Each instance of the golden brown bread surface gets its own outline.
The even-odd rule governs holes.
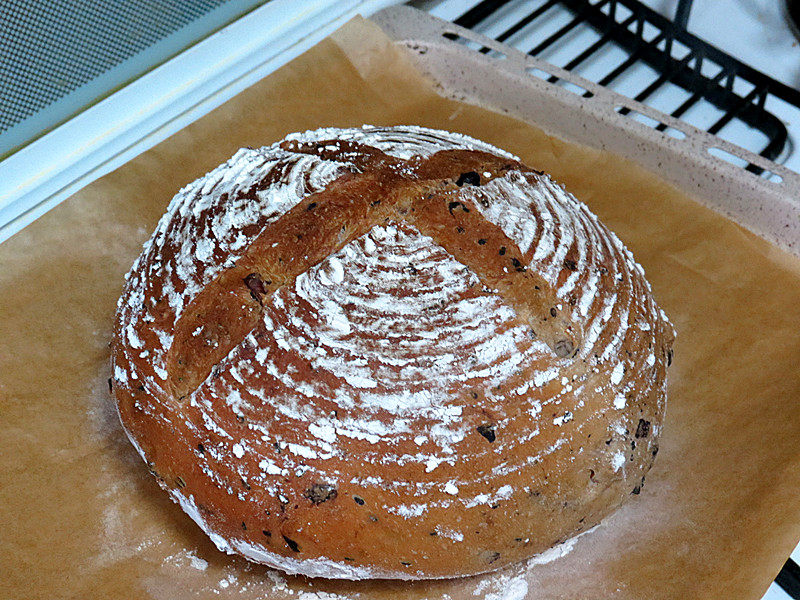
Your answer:
[[[666,370],[671,358],[672,326],[656,305],[642,271],[619,240],[588,209],[545,176],[496,148],[464,136],[412,127],[306,131],[267,148],[241,150],[231,160],[179,192],[131,270],[120,303],[113,351],[114,391],[122,423],[159,482],[221,549],[297,574],[355,579],[447,577],[486,572],[541,552],[593,526],[640,488],[655,456],[665,406]]]

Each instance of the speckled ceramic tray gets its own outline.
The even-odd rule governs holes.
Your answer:
[[[550,134],[628,158],[693,195],[698,200],[760,236],[796,255],[800,255],[800,175],[784,167],[670,116],[548,63],[478,34],[408,7],[398,6],[383,10],[372,18],[391,38],[411,51],[415,66],[436,82],[443,95],[496,110],[535,124]],[[744,168],[749,164],[759,167],[765,172],[760,176]],[[555,84],[546,80],[552,76],[559,79]],[[667,127],[663,132],[655,129],[661,124]],[[631,111],[622,114],[622,107]]]

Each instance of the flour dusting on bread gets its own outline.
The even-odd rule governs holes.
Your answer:
[[[325,129],[292,135],[268,148],[245,149],[176,195],[130,272],[120,301],[114,351],[114,390],[125,431],[163,486],[221,549],[292,573],[345,579],[450,577],[489,571],[538,554],[594,526],[629,496],[639,494],[656,452],[666,398],[666,368],[671,361],[672,327],[656,304],[643,271],[623,244],[588,208],[544,174],[521,164],[513,155],[466,136],[420,127]],[[178,397],[183,347],[208,347],[210,355],[229,344]],[[314,228],[341,226],[340,235],[325,234],[332,250],[311,261],[320,243]],[[288,217],[298,232],[287,255],[277,240]],[[350,202],[364,204],[355,222],[336,216]],[[285,277],[281,266],[296,259],[311,266]],[[326,211],[322,224],[301,228],[305,214],[312,224],[317,211]],[[187,318],[201,324],[177,335]],[[219,321],[197,320],[201,314],[222,315]],[[375,202],[363,194],[375,185]],[[220,290],[209,304],[208,290]]]

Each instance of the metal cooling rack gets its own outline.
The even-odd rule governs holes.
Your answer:
[[[693,0],[679,0],[674,22],[635,0],[537,0],[522,2],[511,0],[483,0],[453,20],[457,24],[535,56],[682,120],[776,162],[782,162],[793,148],[784,121],[769,108],[778,103],[800,110],[800,92],[752,68],[688,32],[686,28]],[[651,122],[621,106],[619,112],[662,131],[668,129],[664,124]],[[719,156],[759,174],[763,170],[736,157]],[[547,74],[548,81],[559,84],[558,78]],[[489,53],[490,49],[482,47],[481,52]]]
[[[453,19],[454,24],[470,29],[561,67],[745,148],[778,163],[792,151],[791,140],[783,120],[768,108],[777,101],[800,110],[800,92],[752,68],[688,32],[687,27],[693,0],[678,0],[674,22],[636,0],[536,0],[521,2],[510,0],[483,0]],[[774,581],[791,597],[800,600],[800,567],[790,557]],[[618,111],[668,134],[673,133],[664,125],[621,106]],[[732,156],[719,156],[761,175],[764,169]],[[559,84],[559,77],[543,73],[548,82]],[[456,42],[470,43],[456,35],[445,35]],[[477,50],[490,55],[493,49],[482,47]],[[575,38],[584,35],[583,43],[575,44]],[[589,97],[592,93],[584,90],[582,95]]]

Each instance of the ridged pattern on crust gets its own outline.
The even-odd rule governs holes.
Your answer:
[[[544,175],[512,170],[481,185],[462,185],[457,199],[499,229],[517,248],[506,248],[500,237],[471,239],[469,230],[423,234],[414,219],[381,223],[267,298],[259,322],[187,399],[171,398],[163,385],[173,326],[198,292],[241,255],[264,227],[344,173],[358,171],[355,165],[291,152],[275,147],[241,151],[227,163],[180,192],[132,269],[121,301],[114,353],[114,385],[123,425],[161,483],[222,549],[292,572],[331,577],[440,577],[481,572],[530,556],[593,526],[632,492],[638,493],[655,453],[665,406],[666,371],[673,334],[667,318],[658,310],[642,271],[619,240],[588,209]],[[494,249],[500,262],[513,250],[524,268],[541,276],[555,291],[554,313],[566,313],[582,334],[581,345],[569,356],[557,357],[514,308],[452,254],[468,243]],[[344,139],[367,144],[399,158],[429,156],[440,149],[469,148],[514,158],[472,138],[417,128],[365,128],[356,130],[322,130],[289,136],[304,142]]]

